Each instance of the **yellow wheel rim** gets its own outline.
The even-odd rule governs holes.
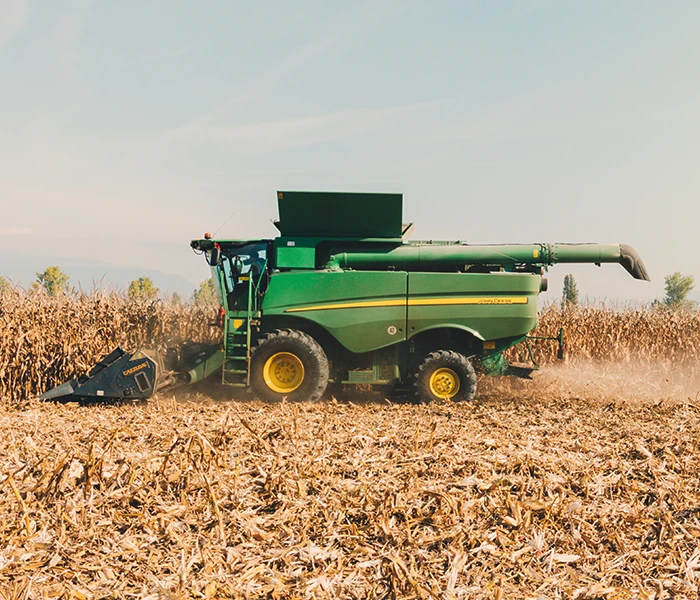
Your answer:
[[[299,387],[303,381],[304,377],[304,368],[300,359],[294,354],[287,352],[280,352],[271,356],[266,362],[263,368],[263,377],[268,387],[272,390],[278,393],[285,394],[291,393]]]
[[[440,368],[433,372],[430,377],[429,384],[430,390],[433,395],[440,398],[452,398],[457,394],[460,388],[460,381],[458,375],[452,369],[446,368]]]

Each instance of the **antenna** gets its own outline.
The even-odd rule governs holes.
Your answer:
[[[212,235],[213,238],[215,238],[217,233],[219,232],[232,217],[235,213],[235,208],[228,217],[221,225]]]

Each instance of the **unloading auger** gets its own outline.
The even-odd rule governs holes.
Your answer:
[[[562,263],[619,263],[636,279],[649,281],[649,277],[643,262],[634,248],[624,244],[599,244],[595,243],[575,244],[558,243],[550,244],[472,245],[462,243],[444,244],[431,242],[401,245],[384,252],[343,252],[332,255],[327,265],[331,268],[372,270],[391,268],[417,271],[424,270],[430,271],[451,269],[462,270],[468,265],[473,271],[476,266],[487,272],[494,272],[504,268],[514,271],[532,271]]]
[[[278,192],[279,220],[275,222],[280,234],[273,239],[213,239],[208,234],[190,243],[195,252],[203,254],[213,274],[220,301],[221,344],[213,346],[193,346],[173,362],[142,349],[132,355],[117,347],[85,375],[46,392],[41,398],[146,398],[157,391],[214,377],[224,385],[251,389],[261,399],[317,400],[331,383],[383,386],[412,393],[419,400],[470,400],[476,392],[476,370],[492,375],[529,376],[536,366],[510,366],[503,352],[528,340],[537,323],[537,296],[547,287],[544,271],[558,263],[619,263],[637,280],[650,281],[644,265],[636,250],[624,244],[544,244],[469,245],[462,242],[405,241],[413,226],[402,223],[402,194],[310,192]],[[555,339],[563,347],[562,331]]]

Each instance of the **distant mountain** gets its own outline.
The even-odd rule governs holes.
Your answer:
[[[47,266],[57,265],[70,276],[70,286],[88,291],[96,287],[123,290],[127,289],[130,282],[141,277],[150,277],[161,292],[169,294],[176,293],[187,299],[198,286],[182,276],[151,269],[139,268],[80,258],[66,258],[48,257],[2,253],[0,257],[0,275],[24,287],[29,287],[36,278],[36,273],[44,271]]]

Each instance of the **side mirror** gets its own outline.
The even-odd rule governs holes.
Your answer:
[[[207,261],[210,266],[215,266],[219,264],[221,259],[221,254],[220,250],[218,246],[214,246],[209,252],[208,256]]]

